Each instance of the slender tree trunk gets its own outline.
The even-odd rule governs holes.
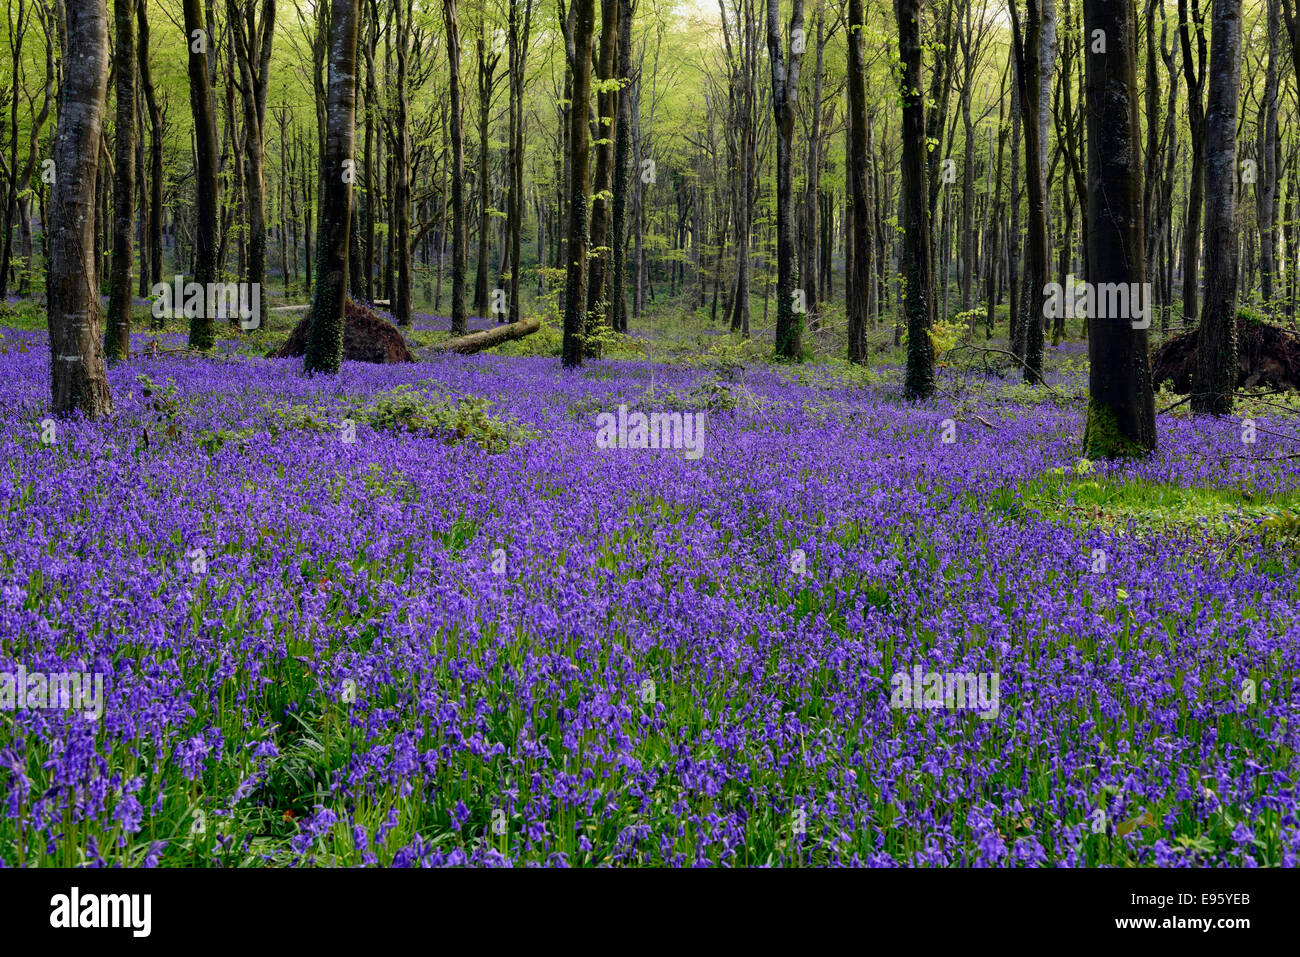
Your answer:
[[[933,349],[928,335],[932,290],[926,165],[925,106],[921,83],[922,57],[920,20],[921,0],[894,0],[899,33],[899,47],[903,70],[902,173],[902,192],[904,233],[903,268],[906,283],[907,353],[904,393],[909,399],[926,399],[934,390]]]
[[[798,264],[795,231],[792,161],[794,124],[804,43],[803,30],[803,0],[793,0],[789,28],[792,38],[787,55],[783,48],[779,13],[780,0],[767,0],[767,40],[771,70],[772,96],[776,141],[776,199],[777,269],[775,353],[779,358],[798,361],[802,355],[802,311],[797,311]]]
[[[606,88],[615,75],[616,59],[620,29],[618,0],[601,0],[601,33],[597,69],[602,91],[596,95],[598,144],[596,148],[595,180],[592,186],[592,197],[590,236],[591,253],[588,262],[587,299],[587,323],[590,331],[602,323],[610,326],[606,287],[606,267],[609,260],[611,202],[613,182],[613,138],[617,135],[618,109],[617,91]]]
[[[524,135],[527,115],[524,106],[526,70],[531,28],[532,0],[511,0],[509,41],[510,45],[511,110],[510,146],[511,188],[509,200],[509,229],[512,266],[508,287],[509,322],[517,322],[522,318],[520,299],[522,240],[522,226],[524,206]],[[524,3],[523,24],[519,23],[518,2]]]
[[[624,82],[617,94],[618,116],[616,123],[613,171],[613,195],[611,233],[612,257],[612,271],[609,294],[611,323],[615,331],[627,333],[626,276],[626,245],[627,223],[626,211],[629,180],[627,168],[630,156],[630,92],[632,23],[636,5],[635,0],[619,0],[619,18],[621,26],[618,41],[618,77]]]
[[[570,67],[572,78],[572,102],[569,119],[570,143],[569,219],[566,250],[566,280],[562,354],[563,365],[567,368],[580,367],[584,360],[589,173],[589,136],[587,111],[590,99],[592,60],[591,51],[594,28],[594,0],[572,0],[572,56]]]
[[[1190,134],[1191,169],[1189,178],[1186,223],[1183,238],[1183,322],[1189,326],[1196,323],[1198,314],[1198,276],[1199,270],[1202,208],[1203,202],[1206,118],[1203,96],[1205,79],[1205,40],[1198,0],[1192,0],[1193,16],[1188,15],[1187,0],[1178,0],[1180,41],[1183,53],[1183,66],[1188,88],[1188,123]],[[1194,34],[1198,56],[1193,57],[1192,38]]]
[[[1015,5],[1011,5],[1013,33],[1024,132],[1026,184],[1028,200],[1028,225],[1025,287],[1028,292],[1022,305],[1021,327],[1012,350],[1023,359],[1024,380],[1032,384],[1042,380],[1043,326],[1042,296],[1047,280],[1049,265],[1045,148],[1046,115],[1043,105],[1044,79],[1043,52],[1048,29],[1054,30],[1054,14],[1048,15],[1050,0],[1040,9],[1040,0],[1028,0],[1023,38]],[[1019,346],[1023,337],[1023,351]]]
[[[1205,148],[1207,190],[1204,229],[1206,248],[1205,303],[1198,334],[1196,364],[1193,377],[1192,406],[1194,413],[1221,415],[1231,414],[1237,369],[1236,319],[1238,246],[1237,209],[1237,159],[1236,126],[1241,74],[1241,0],[1214,0],[1207,104]]]
[[[396,286],[392,303],[394,318],[399,326],[409,325],[411,318],[411,286],[410,239],[411,175],[407,88],[409,76],[408,69],[412,11],[411,0],[395,0],[393,8],[395,20],[396,80],[395,103],[396,107],[393,128],[393,156],[394,178],[393,210],[396,221],[393,245],[395,258]]]
[[[849,301],[848,328],[848,360],[865,364],[868,360],[866,329],[868,313],[868,298],[866,292],[871,281],[874,264],[872,260],[871,217],[869,205],[868,152],[865,62],[863,32],[866,28],[863,0],[849,0],[848,41],[849,156],[847,161],[851,199],[851,215],[852,225],[849,241],[851,252],[851,268],[846,268],[846,280],[853,291]]]
[[[217,248],[219,230],[218,154],[215,109],[206,50],[213,41],[208,32],[201,0],[182,0],[187,44],[191,111],[193,116],[196,163],[195,187],[196,213],[194,281],[205,287],[218,279]],[[189,344],[192,349],[210,350],[215,342],[214,318],[204,309],[190,319]]]
[[[818,0],[816,19],[817,52],[810,110],[811,115],[803,217],[805,234],[801,283],[805,296],[810,329],[817,329],[819,325],[819,249],[820,245],[819,208],[821,190],[823,90],[825,79],[825,23],[824,0]]]
[[[133,217],[135,193],[136,125],[136,104],[135,89],[136,69],[134,0],[114,0],[117,66],[115,87],[116,105],[113,188],[112,257],[104,351],[109,361],[129,358],[130,352],[132,285],[134,250]]]
[[[1279,76],[1278,65],[1280,20],[1278,0],[1267,0],[1268,62],[1257,139],[1257,152],[1256,209],[1260,240],[1260,258],[1261,288],[1264,308],[1267,313],[1277,313],[1275,286],[1276,271],[1275,235],[1278,189],[1278,118]]]
[[[453,335],[462,336],[468,333],[466,313],[466,271],[467,237],[464,189],[464,157],[463,112],[460,76],[460,60],[461,54],[457,0],[444,0],[443,9],[449,61],[450,134],[452,157],[451,197],[452,207],[452,290],[451,325]]]
[[[235,0],[226,0],[233,48],[240,75],[244,125],[243,176],[245,191],[248,248],[246,282],[262,287],[266,280],[266,251],[267,245],[265,159],[265,116],[276,11],[275,0],[262,0],[260,18],[255,14],[251,2],[240,7]],[[268,297],[259,295],[260,312],[256,328],[263,324],[267,315]]]
[[[483,18],[479,35],[477,39],[479,111],[478,133],[479,145],[478,193],[479,197],[478,220],[478,250],[473,307],[477,314],[484,315],[488,309],[488,278],[490,186],[489,159],[489,125],[495,68],[499,59],[499,54],[488,52],[486,18]]]

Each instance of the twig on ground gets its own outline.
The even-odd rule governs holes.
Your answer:
[[[961,350],[970,350],[982,353],[998,354],[1008,356],[1020,363],[1026,369],[1030,368],[1022,358],[1009,351],[990,347],[977,346],[972,343],[961,343],[953,347],[949,352],[955,352]],[[1040,374],[1037,384],[1042,386],[1054,395],[1068,402],[1074,402],[1083,401],[1084,396],[1068,396],[1054,388],[1043,379]]]
[[[955,403],[960,404],[961,400],[951,392],[936,384],[934,388],[949,398]],[[994,424],[978,413],[971,413],[980,423],[991,429],[997,429]]]

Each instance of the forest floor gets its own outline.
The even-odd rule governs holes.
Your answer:
[[[259,358],[284,328],[223,340],[214,357],[144,351],[184,346],[179,328],[135,335],[136,357],[109,370],[116,414],[105,422],[47,422],[49,354],[45,331],[28,314],[0,327],[0,672],[103,674],[102,715],[38,707],[0,712],[0,860],[2,864],[633,864],[1298,865],[1297,776],[1300,772],[1300,465],[1294,396],[1247,399],[1234,419],[1193,420],[1184,405],[1159,415],[1160,448],[1144,461],[1105,465],[1079,459],[1087,351],[1077,342],[1049,351],[1047,387],[1028,387],[993,354],[957,349],[945,356],[935,400],[901,402],[901,353],[885,345],[870,370],[830,360],[783,367],[703,323],[620,340],[578,372],[560,370],[553,328],[485,355],[432,355],[444,321],[425,316],[408,337],[421,362],[381,367],[347,363],[337,377],[304,378],[300,361]],[[642,412],[701,414],[693,448],[601,448],[601,416]]]

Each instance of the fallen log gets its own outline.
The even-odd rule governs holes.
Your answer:
[[[465,355],[476,353],[482,350],[491,348],[507,341],[521,338],[536,332],[540,329],[540,321],[535,318],[501,325],[489,329],[473,333],[437,344],[432,347],[435,351],[455,353]]]

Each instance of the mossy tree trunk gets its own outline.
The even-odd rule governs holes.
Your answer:
[[[1102,283],[1144,283],[1144,259],[1140,132],[1137,107],[1136,60],[1136,21],[1134,7],[1105,0],[1084,0],[1085,35],[1091,37],[1100,29],[1106,39],[1104,53],[1090,43],[1086,57],[1085,111],[1087,118],[1088,212],[1088,280],[1095,290]],[[1131,316],[1089,319],[1090,396],[1083,443],[1086,458],[1107,459],[1141,454],[1156,446],[1155,411],[1148,356],[1147,328],[1135,328]]]

